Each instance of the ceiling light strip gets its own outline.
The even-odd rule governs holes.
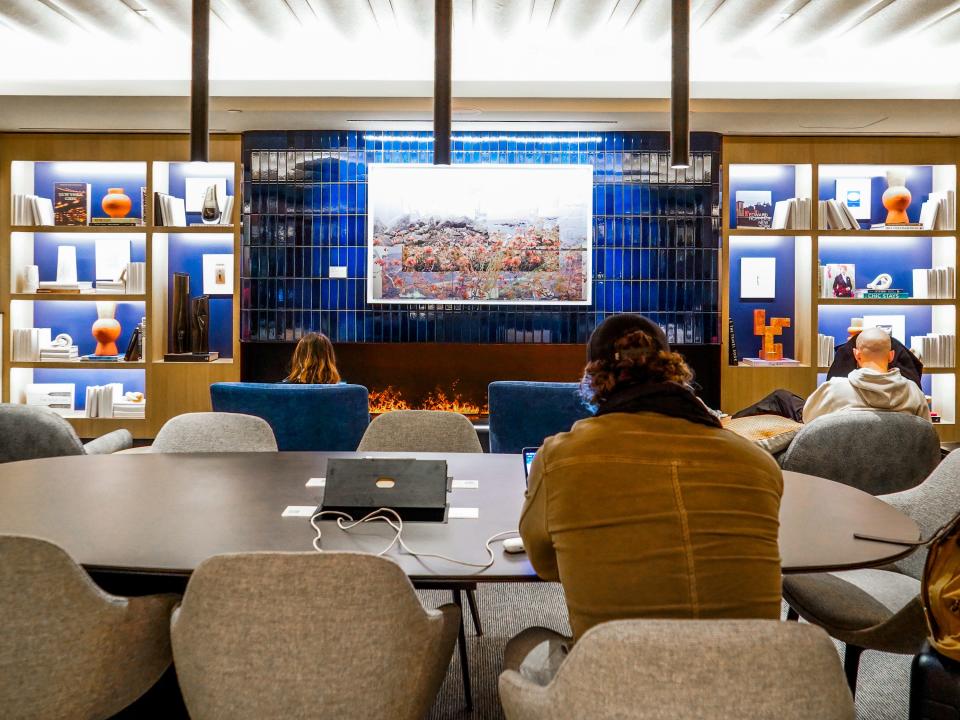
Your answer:
[[[670,137],[671,159],[671,168],[685,168],[689,166],[690,145],[689,130],[689,101],[690,83],[689,68],[690,34],[690,0],[672,0],[671,55],[671,132]]]

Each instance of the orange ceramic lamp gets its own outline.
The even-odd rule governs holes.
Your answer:
[[[773,361],[783,359],[783,347],[781,343],[774,342],[774,338],[782,334],[783,329],[791,326],[790,318],[771,318],[770,325],[766,326],[766,315],[764,309],[754,309],[754,334],[762,337],[762,345],[758,356],[762,360]]]
[[[887,211],[886,224],[905,224],[910,222],[906,211],[912,201],[912,194],[905,185],[906,177],[904,173],[890,170],[887,174],[888,186],[882,196],[882,202]]]
[[[126,195],[123,188],[109,188],[108,193],[103,199],[101,204],[102,208],[107,215],[112,218],[122,218],[127,216],[132,207],[132,202],[129,196]]]
[[[119,354],[116,342],[121,332],[121,325],[115,318],[116,303],[108,302],[96,302],[98,318],[92,325],[91,332],[97,343],[94,353],[95,356],[115,356]]]

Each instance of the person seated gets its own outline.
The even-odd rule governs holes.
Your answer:
[[[902,412],[915,415],[930,420],[930,412],[924,394],[917,384],[903,377],[898,367],[890,367],[895,355],[889,334],[881,328],[867,328],[858,334],[853,352],[858,368],[845,377],[835,377],[820,386],[805,402],[802,414],[803,422],[807,423],[819,417],[830,413],[854,409],[872,409]]]
[[[721,426],[719,421],[687,387],[693,375],[681,356],[671,351],[662,329],[640,315],[624,314],[607,318],[591,335],[583,384],[597,415],[577,422],[570,430],[547,439],[532,463],[519,529],[528,558],[541,579],[562,582],[575,641],[595,625],[611,620],[633,618],[780,618],[781,596],[778,519],[783,483],[780,468],[769,454]],[[509,642],[505,662],[537,682],[549,681],[571,640],[543,628],[530,628]]]
[[[894,337],[890,337],[890,342],[894,357],[889,366],[897,368],[904,377],[920,387],[920,379],[923,375],[923,362],[905,345]],[[833,361],[827,371],[827,380],[831,380],[836,377],[845,377],[857,369],[857,363],[856,352],[858,335],[854,335],[836,349],[833,356]]]
[[[338,384],[341,379],[337,368],[333,345],[329,339],[322,333],[309,333],[301,338],[294,351],[291,364],[291,371],[282,382],[292,384]]]

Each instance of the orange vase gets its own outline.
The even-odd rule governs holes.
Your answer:
[[[106,302],[97,302],[98,319],[92,325],[91,332],[97,343],[94,356],[115,356],[119,354],[116,342],[121,332],[121,325],[115,318],[116,303]]]
[[[101,204],[104,211],[110,218],[125,218],[132,208],[132,202],[129,196],[126,195],[123,188],[109,188],[108,193],[103,199]]]
[[[882,202],[888,213],[885,224],[901,224],[908,223],[909,219],[906,211],[912,201],[912,195],[905,185],[905,174],[889,170],[887,174],[888,186],[882,196]]]

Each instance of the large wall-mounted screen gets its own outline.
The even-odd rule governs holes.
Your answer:
[[[368,301],[375,303],[589,304],[591,300],[592,217],[592,165],[474,165],[450,166],[371,164],[368,168]]]

